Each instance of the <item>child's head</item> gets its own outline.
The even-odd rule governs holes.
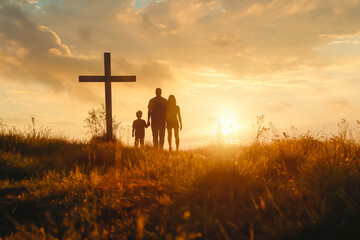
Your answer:
[[[137,111],[136,114],[137,118],[140,119],[141,119],[142,115],[142,111]]]

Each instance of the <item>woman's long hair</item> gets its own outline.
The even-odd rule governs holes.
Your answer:
[[[168,104],[171,105],[175,106],[176,104],[176,100],[174,95],[170,95],[168,99]]]

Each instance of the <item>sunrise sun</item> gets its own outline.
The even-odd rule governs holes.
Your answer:
[[[219,119],[219,125],[221,128],[221,132],[224,136],[233,135],[231,134],[236,134],[239,130],[239,125],[237,119],[233,117],[223,117]]]

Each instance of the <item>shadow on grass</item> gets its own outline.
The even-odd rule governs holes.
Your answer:
[[[39,228],[42,227],[53,235],[60,237],[61,233],[65,230],[62,226],[66,208],[63,206],[56,204],[51,204],[65,198],[65,195],[61,196],[58,195],[48,196],[38,199],[31,199],[23,200],[22,195],[28,192],[26,188],[12,188],[1,191],[0,200],[2,203],[0,209],[0,236],[3,237],[7,236],[12,233],[20,230],[25,225],[28,231],[33,224]],[[59,226],[55,229],[53,226]]]

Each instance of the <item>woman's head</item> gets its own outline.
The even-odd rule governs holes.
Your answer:
[[[170,105],[176,105],[176,100],[174,95],[170,95],[168,99],[169,106]]]

